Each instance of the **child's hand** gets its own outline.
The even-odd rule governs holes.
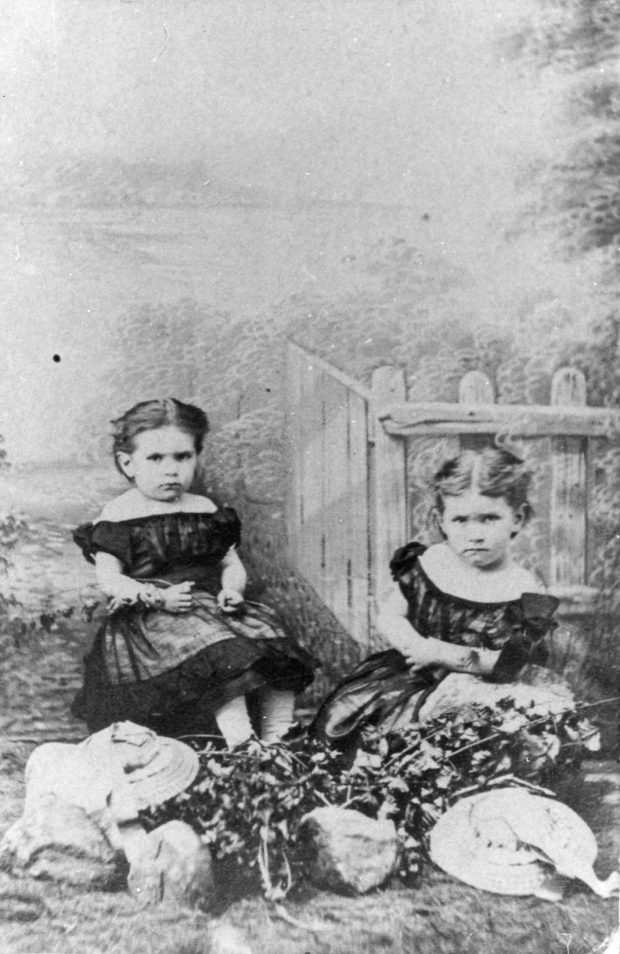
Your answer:
[[[437,667],[449,668],[443,658],[431,658],[421,661],[417,655],[415,656],[405,656],[410,674],[414,674],[430,668]]]
[[[418,647],[405,657],[411,673],[416,673],[427,667],[439,666],[454,672],[461,672],[473,674],[481,673],[480,664],[480,650],[429,638],[422,647]]]
[[[428,662],[422,663],[417,660],[410,657],[406,657],[406,660],[409,671],[412,675],[426,669],[434,664]]]
[[[410,672],[417,672],[429,665],[441,666],[453,672],[465,673],[473,675],[487,675],[491,672],[500,653],[477,647],[468,647],[457,644],[451,644],[433,639],[428,639],[427,644],[424,648],[428,650],[423,661],[420,657],[420,652],[406,658]]]
[[[194,583],[187,581],[179,584],[172,585],[164,590],[160,591],[164,598],[164,608],[169,612],[182,614],[187,612],[192,608],[193,602],[193,598],[191,592]]]
[[[243,607],[244,599],[242,594],[236,590],[228,588],[223,588],[217,596],[217,602],[218,606],[224,613],[231,614],[239,612]]]

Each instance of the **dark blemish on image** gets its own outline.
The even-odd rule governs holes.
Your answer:
[[[54,354],[52,360],[56,363],[60,363],[61,359],[61,356],[58,354]]]

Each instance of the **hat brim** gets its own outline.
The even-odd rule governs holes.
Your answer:
[[[183,742],[172,738],[158,737],[160,749],[156,758],[143,768],[136,769],[127,776],[137,807],[141,809],[151,806],[159,805],[187,789],[197,776],[199,768],[199,759],[197,753]]]
[[[472,822],[472,811],[483,800],[499,796],[499,805],[504,794],[515,790],[499,789],[492,792],[484,792],[459,801],[439,819],[430,834],[430,858],[447,873],[473,887],[499,894],[516,895],[535,895],[554,868],[541,861],[534,848],[520,844],[515,848],[494,846],[484,843]],[[571,851],[588,863],[593,862],[597,853],[596,841],[592,832],[582,819],[566,806],[551,799],[529,796],[536,801],[542,801],[556,824],[562,828],[571,844]]]

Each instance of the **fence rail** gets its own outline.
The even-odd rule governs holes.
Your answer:
[[[389,585],[389,560],[394,550],[408,539],[412,528],[412,494],[408,470],[408,443],[415,447],[419,439],[454,442],[459,446],[475,447],[506,436],[544,445],[546,465],[540,481],[540,519],[548,537],[540,554],[552,593],[586,605],[594,593],[588,586],[589,554],[594,540],[589,520],[589,506],[593,489],[592,442],[620,432],[620,411],[586,406],[586,382],[578,369],[564,368],[555,373],[550,387],[551,405],[496,405],[492,382],[479,371],[468,372],[459,383],[459,403],[407,403],[404,376],[401,370],[385,366],[374,371],[370,389],[291,341],[287,357],[288,441],[291,465],[288,501],[288,526],[291,561],[364,651],[377,647],[373,624],[378,603]]]

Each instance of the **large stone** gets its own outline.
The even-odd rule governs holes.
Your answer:
[[[313,810],[302,819],[300,830],[301,843],[308,858],[308,873],[311,880],[318,886],[363,893],[379,886],[393,873],[396,867],[399,847],[397,833],[393,822],[386,820],[374,820],[356,811],[337,807],[326,807]]]
[[[49,879],[94,887],[105,887],[117,882],[122,856],[110,843],[104,833],[82,808],[68,804],[54,794],[40,795],[35,802],[30,803],[26,812],[5,834],[0,846],[0,865],[31,877]]]
[[[35,749],[28,760],[25,772],[26,794],[24,810],[27,814],[32,806],[51,793],[66,804],[80,807],[100,827],[111,842],[117,847],[118,835],[117,822],[137,818],[138,810],[123,772],[117,765],[93,760],[85,757],[83,746],[59,743],[46,743]]]
[[[185,823],[174,820],[164,824],[148,834],[140,851],[132,856],[128,882],[129,891],[145,904],[154,904],[162,902],[173,902],[209,910],[218,902],[211,854],[209,848],[202,843],[198,835]]]

